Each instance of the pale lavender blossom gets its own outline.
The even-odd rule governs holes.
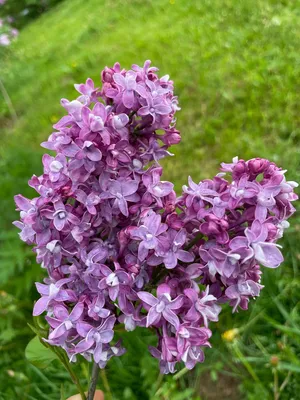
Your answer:
[[[80,336],[85,337],[75,347],[72,354],[76,354],[88,351],[89,349],[94,348],[93,357],[97,364],[101,359],[103,345],[109,343],[113,339],[114,333],[113,329],[116,319],[116,318],[110,315],[99,327],[95,328],[91,325],[82,322],[78,322],[77,326],[77,330]]]
[[[133,107],[135,100],[135,92],[139,93],[140,92],[144,93],[144,91],[143,87],[136,82],[136,75],[133,71],[132,73],[128,72],[127,73],[124,77],[122,74],[117,73],[113,75],[113,78],[119,89],[119,93],[121,94],[122,101],[125,107],[129,109]]]
[[[114,199],[113,206],[114,208],[119,210],[124,216],[128,217],[129,213],[128,206],[128,202],[135,202],[139,201],[140,197],[137,193],[138,186],[139,182],[132,180],[126,180],[121,178],[118,180],[112,180],[109,182],[107,192],[104,192],[101,197],[103,199]]]
[[[191,303],[191,307],[185,317],[186,321],[196,321],[202,318],[204,323],[204,327],[208,327],[208,321],[218,321],[218,316],[221,310],[221,307],[215,303],[216,298],[213,295],[209,294],[209,287],[208,285],[205,291],[199,298],[199,294],[193,289],[185,289],[184,293],[189,299]]]
[[[60,338],[63,336],[68,335],[69,331],[76,328],[76,323],[81,317],[83,313],[84,309],[84,304],[79,301],[74,307],[70,314],[66,308],[62,305],[58,305],[54,306],[53,314],[54,312],[54,317],[46,317],[47,321],[54,330],[49,334],[49,340],[52,341]]]
[[[179,260],[185,263],[189,263],[193,262],[194,258],[193,254],[183,249],[183,247],[186,243],[187,234],[185,230],[183,229],[178,232],[175,230],[169,229],[166,235],[161,238],[161,242],[157,244],[157,248],[154,254],[148,262],[152,265],[158,265],[163,263],[167,269],[172,269],[176,267]]]
[[[156,120],[158,115],[166,115],[170,114],[171,111],[172,113],[172,108],[167,104],[164,102],[164,98],[159,96],[157,97],[147,96],[146,101],[146,105],[139,109],[139,112],[138,110],[139,115],[144,116],[151,115],[151,116],[153,120],[153,124]]]
[[[143,304],[150,306],[147,317],[147,321],[146,326],[154,325],[158,324],[163,317],[167,321],[177,329],[179,326],[179,320],[176,314],[176,310],[178,310],[182,305],[184,300],[184,296],[179,296],[172,300],[170,294],[170,289],[167,285],[163,284],[157,287],[157,298],[150,293],[142,291],[138,292],[138,297],[142,300]]]
[[[277,245],[271,242],[267,242],[266,240],[268,236],[268,230],[266,224],[262,224],[257,220],[255,220],[252,225],[251,229],[247,228],[245,230],[245,237],[241,237],[239,236],[232,239],[230,243],[230,247],[233,251],[240,250],[248,250],[248,255],[244,259],[244,263],[253,257],[257,260],[256,261],[267,267],[271,268],[275,268],[279,266],[283,261],[283,257]]]
[[[74,302],[78,299],[75,294],[72,290],[62,288],[62,286],[66,284],[71,280],[68,278],[58,280],[55,284],[53,282],[49,285],[45,285],[40,283],[36,283],[37,290],[42,296],[35,304],[33,311],[33,315],[39,315],[45,311],[51,302],[55,301],[58,302]]]
[[[147,216],[143,220],[142,224],[139,227],[132,230],[131,235],[133,238],[139,241],[138,253],[138,257],[142,262],[146,258],[150,250],[157,248],[159,243],[159,236],[167,230],[168,226],[161,222],[161,216],[156,214],[153,212],[149,212]]]

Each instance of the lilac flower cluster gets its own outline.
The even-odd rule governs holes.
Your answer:
[[[8,16],[7,18],[0,18],[0,46],[4,46],[5,47],[10,45],[12,40],[15,38],[19,35],[19,31],[10,24],[15,21],[12,17]],[[0,6],[5,3],[4,2],[3,0],[1,4],[1,0],[0,1]]]
[[[282,237],[284,231],[289,225],[287,219],[293,214],[295,210],[291,203],[298,198],[294,191],[298,184],[292,181],[285,181],[285,171],[266,159],[252,159],[248,161],[240,160],[236,157],[231,164],[222,164],[221,172],[212,180],[205,180],[196,185],[190,178],[189,185],[183,187],[183,195],[178,201],[178,205],[182,211],[181,217],[185,227],[194,244],[192,248],[197,256],[196,260],[201,270],[201,284],[210,287],[209,291],[218,299],[218,303],[229,302],[235,312],[239,306],[243,310],[248,308],[249,299],[257,297],[263,287],[260,283],[261,275],[260,265],[270,268],[277,268],[284,260],[276,240]],[[225,180],[226,172],[231,175],[232,181]]]
[[[158,335],[158,346],[150,349],[151,354],[158,359],[162,373],[175,372],[176,363],[183,361],[188,369],[204,359],[203,348],[210,346],[209,322],[218,320],[222,302],[229,302],[235,311],[239,307],[246,310],[250,298],[260,294],[260,265],[275,268],[284,260],[276,243],[288,225],[286,220],[294,211],[291,202],[297,198],[293,191],[296,184],[285,180],[284,171],[268,160],[256,159],[246,161],[234,159],[232,164],[223,164],[221,173],[212,180],[206,180],[197,184],[190,179],[181,197],[177,198],[172,183],[161,180],[162,172],[159,160],[172,154],[167,149],[180,141],[180,134],[175,126],[175,113],[179,109],[177,99],[173,93],[173,83],[168,76],[158,78],[157,71],[147,60],[142,68],[134,64],[127,72],[117,63],[111,68],[106,67],[102,72],[102,88],[97,88],[91,79],[75,87],[80,95],[76,100],[62,99],[61,103],[68,113],[54,127],[55,131],[42,146],[57,153],[54,157],[47,154],[43,156],[44,173],[41,177],[33,176],[29,183],[39,195],[31,201],[20,195],[14,197],[22,219],[14,224],[21,229],[20,236],[23,241],[35,245],[37,260],[48,272],[43,284],[35,284],[41,297],[35,304],[33,314],[39,315],[46,311],[50,330],[47,342],[65,349],[72,362],[80,354],[104,368],[110,357],[122,355],[125,351],[120,342],[113,339],[118,326],[122,323],[127,331],[133,331],[137,326],[150,328]],[[232,175],[232,182],[225,180],[225,172]]]

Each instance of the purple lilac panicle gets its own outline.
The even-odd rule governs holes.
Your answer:
[[[190,239],[195,242],[191,249],[198,255],[195,261],[201,265],[202,274],[200,278],[200,283],[210,286],[210,292],[215,296],[219,303],[229,302],[235,312],[238,308],[247,309],[250,298],[257,297],[263,286],[260,284],[262,272],[260,266],[271,268],[277,268],[284,260],[277,241],[289,225],[287,219],[293,214],[295,210],[291,203],[298,198],[293,189],[298,186],[296,182],[286,181],[285,172],[270,161],[262,159],[253,159],[248,161],[240,160],[236,157],[231,164],[222,164],[221,172],[212,180],[205,180],[197,185],[190,179],[189,186],[183,186],[183,194],[178,200],[177,206],[183,211],[180,215],[189,234]],[[231,175],[232,180],[225,180],[226,174]]]
[[[158,346],[150,349],[151,354],[158,359],[162,373],[174,372],[178,362],[184,362],[189,370],[204,359],[203,349],[210,346],[211,331],[208,327],[211,321],[217,321],[221,303],[228,302],[235,310],[248,308],[249,298],[260,295],[261,266],[275,268],[284,260],[276,242],[288,225],[287,219],[295,211],[291,204],[297,197],[293,191],[296,184],[285,180],[284,171],[268,160],[256,159],[245,161],[236,159],[230,164],[222,164],[222,172],[213,179],[195,183],[190,177],[188,186],[184,186],[182,197],[176,198],[172,182],[161,181],[162,169],[157,161],[172,154],[167,149],[180,141],[180,134],[175,126],[175,113],[179,109],[177,99],[173,93],[173,83],[168,76],[158,77],[156,69],[147,60],[142,68],[134,64],[128,72],[117,63],[111,68],[106,67],[101,74],[103,88],[97,88],[91,79],[74,87],[81,94],[74,100],[62,99],[61,103],[68,114],[54,125],[55,130],[41,146],[56,152],[56,156],[43,155],[44,174],[39,177],[33,176],[29,183],[39,195],[31,201],[18,194],[15,199],[22,220],[14,223],[21,230],[20,238],[29,244],[34,244],[38,262],[46,269],[48,275],[43,284],[37,282],[37,289],[41,296],[34,306],[33,315],[39,315],[46,311],[46,319],[50,327],[48,342],[65,350],[72,362],[80,354],[103,368],[111,357],[122,355],[125,351],[120,342],[114,343],[114,334],[119,324],[124,324],[126,330],[133,331],[137,326],[152,328],[158,335]],[[225,172],[232,176],[232,181],[225,179]]]

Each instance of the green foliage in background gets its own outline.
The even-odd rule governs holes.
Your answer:
[[[47,11],[62,0],[6,0],[4,4],[0,6],[0,18],[5,18],[9,17],[13,18],[13,27],[21,28],[31,21],[39,16],[43,13]]]
[[[38,146],[51,132],[51,126],[65,113],[59,103],[61,96],[71,99],[76,95],[72,84],[83,82],[89,76],[98,82],[100,69],[118,60],[126,67],[150,58],[163,74],[168,73],[174,81],[182,110],[178,115],[178,127],[182,132],[182,143],[174,148],[175,157],[165,162],[166,179],[175,181],[178,192],[189,174],[197,181],[215,174],[220,161],[229,162],[236,154],[241,158],[266,157],[287,168],[289,179],[300,181],[299,154],[300,128],[298,100],[300,69],[299,45],[300,19],[300,0],[205,0],[199,1],[169,0],[66,0],[24,28],[17,41],[0,55],[0,122],[1,130],[0,153],[0,194],[1,208],[0,231],[0,399],[58,400],[62,392],[66,397],[76,391],[66,371],[54,360],[42,371],[25,359],[25,346],[35,336],[26,323],[31,321],[32,302],[37,298],[34,282],[42,279],[43,271],[35,262],[33,252],[18,240],[17,231],[10,225],[17,215],[14,211],[13,194],[35,195],[26,182],[32,174],[40,174],[42,149]],[[287,260],[279,270],[264,270],[263,283],[266,287],[261,297],[252,304],[248,313],[231,314],[230,309],[224,312],[219,322],[214,325],[213,349],[206,351],[207,361],[192,372],[180,371],[173,377],[159,377],[157,363],[147,354],[147,346],[155,339],[142,329],[123,337],[129,353],[110,363],[107,372],[114,400],[156,399],[175,400],[258,399],[299,400],[300,382],[299,249],[300,226],[296,216],[282,244]],[[76,369],[85,386],[89,375],[89,365],[83,363]],[[98,384],[105,388],[104,381],[100,379]]]

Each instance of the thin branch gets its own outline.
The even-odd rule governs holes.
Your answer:
[[[273,372],[274,376],[274,400],[279,400],[279,396],[280,396],[279,392],[278,381],[278,373],[276,368],[275,367]]]
[[[292,371],[289,371],[287,376],[281,385],[279,389],[279,395],[281,394],[284,389],[287,385],[289,381],[291,374],[292,376]]]

